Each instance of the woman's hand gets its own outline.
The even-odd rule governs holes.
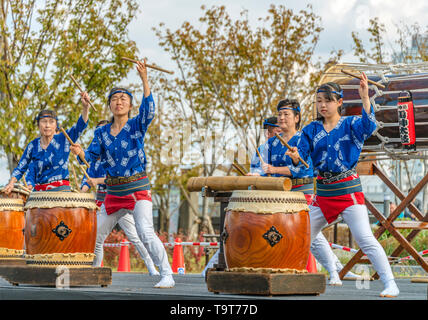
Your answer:
[[[90,99],[89,95],[86,91],[80,93],[81,97],[81,101],[83,106],[82,112],[81,114],[83,119],[85,123],[88,121],[89,115]]]
[[[250,172],[245,175],[247,176],[260,176],[260,174],[255,172],[253,173]]]
[[[273,166],[269,164],[264,163],[263,165],[262,163],[262,168],[265,173],[268,174],[275,174],[276,172],[276,168]]]
[[[289,156],[292,160],[294,165],[297,165],[299,162],[300,155],[298,151],[297,147],[291,147],[291,149],[286,151],[285,155]]]
[[[148,81],[147,69],[146,64],[146,59],[144,59],[143,62],[139,61],[137,61],[137,70],[143,83],[144,97],[148,97],[150,94],[150,87]]]
[[[78,156],[83,152],[84,154],[84,152],[81,146],[79,145],[81,144],[73,144],[75,145],[70,145],[70,151],[77,156]]]
[[[371,113],[370,112],[370,101],[369,92],[368,79],[365,73],[363,72],[361,75],[362,79],[360,81],[360,86],[358,90],[363,104],[363,106],[367,114]]]
[[[14,182],[12,180],[3,188],[3,192],[7,195],[9,195],[12,191],[14,187]]]

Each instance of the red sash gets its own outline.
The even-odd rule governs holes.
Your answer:
[[[365,204],[363,192],[354,192],[354,193],[337,196],[330,197],[318,196],[316,195],[311,205],[320,208],[322,212],[328,223],[330,223],[337,219],[340,213],[341,213],[347,208],[353,205],[357,205],[358,204],[363,205]],[[359,177],[354,175],[335,182],[336,183],[353,180]]]
[[[125,196],[118,196],[107,194],[104,201],[105,208],[108,215],[112,214],[116,212],[121,209],[134,210],[136,202],[140,200],[145,200],[152,201],[151,196],[151,190],[143,190],[141,191],[137,191],[129,195]]]
[[[44,191],[56,188],[62,186],[69,186],[70,184],[71,183],[67,180],[61,180],[59,181],[55,181],[50,183],[42,184],[36,184],[36,186],[34,187],[36,191]]]

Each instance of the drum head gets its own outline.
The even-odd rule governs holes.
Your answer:
[[[309,211],[309,209],[306,198],[302,192],[293,192],[261,190],[238,190],[233,192],[229,200],[229,204],[225,211],[232,211],[251,212],[259,214],[288,213],[297,213],[303,211]]]
[[[29,197],[25,205],[25,209],[40,208],[76,208],[97,209],[94,195],[91,193],[57,192],[51,191],[46,192],[32,192]]]

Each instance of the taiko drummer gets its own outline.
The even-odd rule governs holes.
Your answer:
[[[396,297],[399,293],[388,259],[383,248],[373,235],[369,222],[367,209],[365,205],[360,179],[355,169],[364,143],[372,134],[376,128],[376,119],[369,97],[367,76],[363,73],[359,88],[359,92],[363,105],[361,118],[357,116],[341,117],[341,110],[343,99],[343,92],[338,84],[331,82],[324,84],[317,89],[316,98],[316,106],[320,117],[304,127],[296,145],[292,150],[287,152],[293,159],[293,164],[299,167],[299,155],[304,159],[311,158],[314,168],[318,174],[316,187],[317,193],[310,208],[311,236],[313,240],[324,226],[336,219],[340,213],[360,248],[369,258],[384,285],[384,290],[379,294],[383,297]]]
[[[269,174],[275,177],[288,176],[293,180],[293,184],[292,191],[298,191],[303,192],[309,204],[311,203],[314,194],[313,175],[313,168],[311,159],[307,159],[308,167],[303,166],[297,167],[293,165],[292,160],[286,153],[289,150],[282,143],[278,137],[274,136],[268,140],[266,150],[267,157],[262,168],[264,175]],[[279,134],[286,143],[290,146],[295,146],[300,134],[301,110],[300,103],[294,99],[285,99],[280,101],[277,106],[277,111],[278,123],[282,132]],[[340,279],[337,273],[344,267],[333,252],[327,240],[321,231],[311,243],[311,252],[320,264],[330,273],[329,285],[337,286],[342,284]],[[347,279],[358,278],[351,271],[346,274]]]
[[[102,214],[106,217],[98,228],[98,232],[111,229],[124,214],[131,213],[134,218],[138,235],[161,273],[161,280],[154,287],[159,288],[172,288],[175,284],[165,248],[155,232],[153,227],[152,204],[150,189],[150,183],[146,173],[146,156],[144,150],[144,137],[149,126],[154,117],[155,111],[155,105],[149,86],[145,62],[137,62],[137,70],[143,83],[144,97],[136,117],[130,118],[132,108],[133,94],[125,88],[113,88],[108,95],[108,105],[113,115],[112,122],[95,130],[94,139],[85,154],[86,159],[93,161],[100,160],[104,167],[107,176],[105,181],[107,186],[107,194],[105,198]],[[71,148],[73,153],[78,154],[84,150],[77,145]]]
[[[37,191],[70,191],[69,174],[68,167],[69,163],[70,143],[62,133],[58,133],[58,119],[56,113],[51,110],[41,110],[36,118],[37,124],[39,128],[40,136],[29,143],[26,148],[16,168],[13,170],[11,178],[8,184],[5,188],[5,193],[10,193],[13,189],[14,184],[22,178],[24,174],[28,171],[26,178],[28,187]],[[89,97],[87,93],[81,93],[82,110],[81,115],[76,124],[66,131],[74,143],[80,136],[87,126],[89,111]]]
[[[105,180],[106,174],[104,168],[99,159],[95,163],[91,162],[87,172],[90,179],[88,179],[84,175],[82,182],[81,191],[86,192],[92,188],[96,188],[96,203],[98,207],[102,207],[105,199],[107,187],[105,184]],[[145,263],[150,275],[159,275],[149,254],[138,236],[133,215],[128,213],[119,219],[118,224],[126,234],[127,238],[135,247]],[[103,259],[104,250],[103,249],[104,242],[111,230],[104,230],[97,232],[95,248],[95,258],[93,262],[93,267],[100,267]],[[97,215],[97,226],[104,226],[103,220],[106,218],[106,214],[105,210],[100,210]],[[97,124],[96,128],[108,124],[109,120],[102,120]]]

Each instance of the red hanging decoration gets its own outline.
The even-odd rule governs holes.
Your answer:
[[[398,115],[399,131],[402,144],[405,149],[411,149],[416,150],[416,145],[415,122],[415,112],[413,102],[412,95],[410,91],[404,91],[399,94],[397,107]]]

